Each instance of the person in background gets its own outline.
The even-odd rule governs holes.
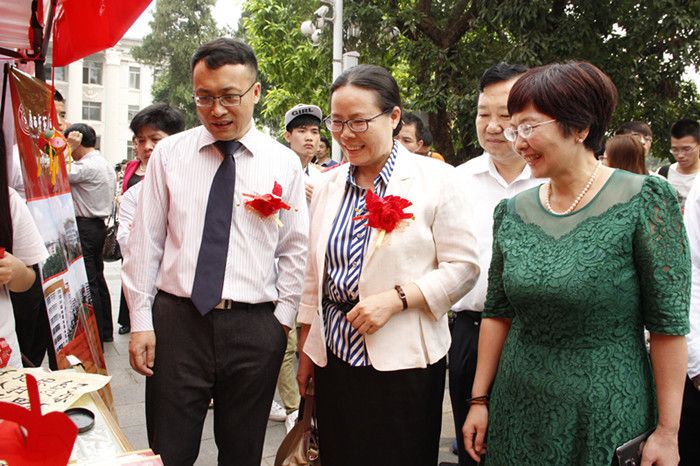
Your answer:
[[[198,47],[191,60],[194,101],[202,125],[161,140],[151,155],[122,270],[122,280],[130,310],[131,325],[130,360],[133,369],[146,377],[146,417],[149,445],[169,465],[193,465],[198,457],[203,426],[210,400],[214,400],[214,432],[220,465],[260,466],[266,427],[289,329],[293,327],[305,269],[308,243],[308,211],[304,194],[303,173],[298,157],[289,149],[254,127],[253,113],[262,93],[254,51],[239,39],[219,38]],[[291,209],[278,211],[276,219],[246,203],[250,196],[272,194],[276,182],[280,186],[283,200]]]
[[[284,137],[289,146],[299,158],[305,175],[305,190],[307,202],[310,202],[314,187],[321,179],[321,172],[317,166],[311,162],[318,152],[320,137],[320,127],[322,116],[320,108],[314,105],[299,104],[285,113],[285,132]]]
[[[420,136],[424,143],[422,147],[420,148],[418,153],[425,156],[436,159],[443,162],[445,161],[444,157],[439,153],[432,148],[433,140],[432,134],[429,129],[427,125],[423,125],[422,133]]]
[[[408,151],[422,155],[420,151],[425,144],[422,138],[425,128],[422,120],[418,116],[413,113],[407,112],[402,113],[402,123],[401,130],[396,138]]]
[[[676,161],[675,163],[669,165],[665,165],[659,168],[656,173],[668,179],[668,182],[676,189],[682,210],[684,207],[686,198],[693,184],[697,174],[700,170],[700,125],[697,121],[690,119],[680,119],[671,126],[671,147],[670,151]]]
[[[678,440],[679,440],[680,466],[693,466],[697,464],[700,457],[700,396],[700,177],[696,179],[687,197],[684,215],[684,221],[687,231],[692,263],[692,283],[690,307],[690,333],[686,336],[688,347],[688,365],[684,391]]]
[[[164,103],[156,103],[141,110],[135,115],[130,124],[130,128],[134,135],[133,140],[137,158],[127,163],[121,187],[122,195],[119,202],[119,225],[117,237],[123,257],[127,252],[127,245],[129,233],[140,195],[140,182],[145,174],[147,165],[152,153],[158,142],[168,136],[183,131],[185,127],[184,115],[178,110]],[[122,289],[121,294],[118,321],[120,327],[117,333],[125,334],[130,332],[130,322],[128,306]]]
[[[520,77],[510,90],[507,109],[512,121],[504,134],[528,164],[533,176],[550,180],[498,204],[494,213],[493,248],[487,295],[480,331],[477,370],[463,432],[466,450],[477,462],[485,452],[489,466],[521,464],[554,465],[611,465],[616,448],[648,431],[652,432],[644,444],[641,465],[674,465],[678,460],[677,438],[687,358],[688,309],[690,289],[690,254],[678,202],[670,185],[656,176],[643,176],[603,166],[596,158],[617,102],[617,90],[608,76],[589,62],[565,62],[533,68]],[[650,354],[645,348],[644,327],[650,331]]]
[[[319,148],[317,152],[316,159],[315,163],[319,165],[324,168],[329,168],[339,164],[331,158],[330,154],[331,150],[331,146],[330,142],[326,136],[322,135],[320,137]]]
[[[22,355],[16,333],[13,306],[9,292],[24,292],[31,288],[36,279],[36,272],[33,266],[43,261],[48,257],[48,253],[28,208],[16,191],[8,186],[7,175],[7,166],[4,162],[6,155],[4,132],[0,130],[0,164],[0,249],[0,319],[0,344],[4,356],[0,360],[0,368],[7,366],[22,369]]]
[[[324,122],[346,155],[348,163],[328,172],[326,181],[315,190],[311,207],[310,250],[298,320],[302,326],[300,334],[299,391],[305,393],[312,378],[317,409],[321,463],[325,466],[352,465],[375,466],[381,465],[422,466],[437,464],[447,354],[450,339],[446,315],[451,305],[473,286],[479,272],[470,203],[451,166],[410,153],[395,138],[401,128],[401,98],[396,81],[386,69],[371,65],[359,65],[343,72],[331,86],[331,114]],[[399,218],[399,208],[383,215],[374,209],[371,194],[406,204],[404,215],[414,218],[392,226]],[[393,230],[381,234],[374,221]],[[369,223],[366,214],[376,219]]]
[[[493,213],[498,202],[540,184],[543,180],[533,178],[529,167],[505,138],[503,132],[511,124],[507,108],[507,102],[510,89],[527,68],[521,65],[500,62],[494,65],[484,72],[478,86],[477,114],[475,124],[479,143],[485,153],[457,167],[457,175],[469,199],[479,200],[474,205],[474,222],[479,253],[479,264],[482,271],[473,289],[452,306],[455,318],[451,331],[452,340],[448,356],[449,386],[455,430],[457,437],[457,449],[460,466],[476,464],[472,458],[466,453],[461,432],[469,408],[468,403],[476,368],[479,331],[484,303],[486,299],[487,273],[490,264],[492,247]],[[451,463],[444,463],[440,466],[447,466]]]
[[[95,149],[96,141],[96,134],[93,128],[85,124],[80,123],[69,126],[64,132],[67,137],[77,138],[79,144],[72,152],[73,162],[67,168],[68,175],[76,216],[76,221],[97,324],[102,343],[113,341],[112,311],[109,291],[104,275],[104,263],[102,257],[102,251],[106,233],[105,220],[111,215],[116,185],[116,177],[112,165]]]
[[[645,161],[645,148],[637,137],[627,134],[621,134],[611,138],[606,142],[605,151],[601,159],[604,165],[612,168],[616,168],[642,175],[648,174]]]
[[[630,135],[638,139],[644,149],[644,157],[646,158],[650,153],[653,140],[653,133],[651,127],[646,123],[639,121],[631,121],[623,124],[617,128],[614,134],[617,135]]]

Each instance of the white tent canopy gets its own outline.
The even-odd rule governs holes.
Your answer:
[[[0,47],[8,49],[31,50],[33,47],[30,41],[30,30],[32,7],[32,0],[2,0],[0,3]],[[45,22],[49,12],[50,0],[40,0],[43,4],[43,13]]]

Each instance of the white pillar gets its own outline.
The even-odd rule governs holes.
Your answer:
[[[333,24],[333,82],[342,73],[343,69],[343,0],[334,0],[334,8],[333,15],[334,19]],[[332,147],[332,159],[339,162],[342,158],[341,150],[337,142],[333,138]]]
[[[68,64],[68,88],[67,95],[63,95],[66,102],[66,118],[71,123],[77,123],[83,121],[82,117],[83,95],[83,60],[81,59]]]
[[[103,73],[103,87],[102,122],[101,153],[109,162],[116,163],[126,157],[126,150],[125,141],[122,141],[122,131],[123,123],[126,119],[126,112],[122,103],[120,71],[121,54],[113,49],[106,49],[105,54],[105,59]]]

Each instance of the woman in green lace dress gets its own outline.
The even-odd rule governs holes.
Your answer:
[[[676,465],[678,461],[677,436],[687,356],[684,336],[688,331],[690,275],[689,251],[679,206],[672,188],[660,177],[642,176],[602,166],[595,157],[616,104],[617,92],[609,78],[589,62],[572,62],[531,69],[512,88],[508,103],[512,126],[505,133],[537,178],[550,178],[549,182],[500,203],[495,212],[493,257],[489,274],[489,290],[480,333],[477,373],[473,387],[471,407],[463,430],[467,450],[477,462],[484,453],[486,465],[611,465],[616,447],[649,430],[654,429],[643,450],[644,465]],[[651,350],[647,355],[643,334],[644,326],[651,332]]]

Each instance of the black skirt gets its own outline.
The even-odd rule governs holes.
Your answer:
[[[315,366],[315,387],[321,458],[322,466],[433,466],[437,464],[442,416],[442,404],[445,386],[446,358],[425,368],[390,371],[379,371],[370,366],[352,367],[328,350],[328,363],[326,367]]]

